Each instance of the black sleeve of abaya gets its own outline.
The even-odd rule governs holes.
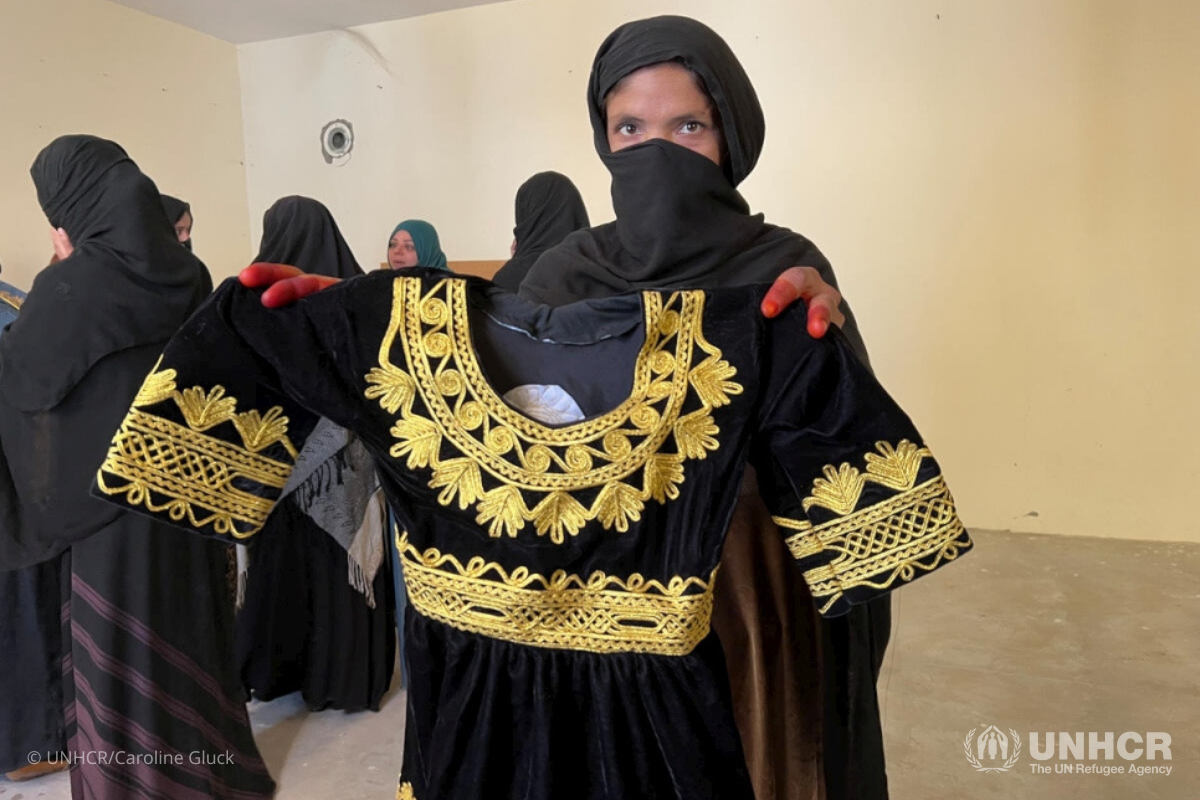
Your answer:
[[[114,431],[123,418],[142,378],[148,373],[163,346],[159,344],[126,349],[99,358],[56,406],[35,411],[23,411],[0,399],[0,570],[24,568],[50,559],[111,523],[121,511],[88,495],[88,490]]]
[[[823,340],[814,340],[804,332],[806,309],[801,304],[767,326],[768,382],[752,452],[762,492],[823,615],[835,616],[945,565],[973,546],[937,464],[913,423],[855,355],[843,334],[833,331]]]
[[[93,493],[117,504],[209,536],[249,539],[261,528],[284,487],[307,436],[322,416],[354,432],[374,413],[364,400],[366,364],[374,354],[366,342],[379,342],[388,319],[389,292],[357,278],[281,310],[262,307],[258,293],[228,280],[170,341],[160,361],[142,387],[116,435],[96,479]],[[368,426],[387,432],[387,425]]]

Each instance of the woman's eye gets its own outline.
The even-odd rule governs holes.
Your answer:
[[[636,126],[632,123],[625,122],[618,125],[616,129],[617,133],[628,136],[635,135],[637,131]]]
[[[704,127],[703,123],[693,120],[684,123],[680,129],[685,133],[699,133]]]

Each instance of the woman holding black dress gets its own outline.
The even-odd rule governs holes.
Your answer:
[[[709,27],[686,17],[664,16],[624,24],[605,40],[595,58],[587,93],[596,149],[611,174],[615,222],[577,232],[543,255],[521,284],[521,296],[553,305],[649,288],[720,287],[775,281],[794,264],[815,268],[826,283],[838,285],[828,260],[807,238],[755,216],[735,187],[753,170],[765,140],[765,118],[751,82],[730,47]],[[739,728],[759,800],[820,796],[878,800],[887,796],[882,737],[875,684],[890,630],[890,598],[883,596],[836,619],[816,621],[813,604],[749,475],[722,556],[722,571],[715,595],[714,626],[725,647]],[[856,355],[866,364],[867,354],[851,311],[845,306],[843,331]]]

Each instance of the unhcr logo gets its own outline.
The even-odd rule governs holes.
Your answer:
[[[1006,772],[1018,762],[1021,752],[1021,741],[1016,731],[1011,729],[1006,733],[993,725],[989,725],[976,737],[976,729],[972,729],[967,735],[964,741],[964,749],[968,761],[978,772]]]
[[[1143,776],[1172,774],[1171,764],[1109,763],[1118,758],[1126,762],[1141,761],[1172,761],[1171,735],[1165,732],[1084,733],[1050,732],[1043,734],[1031,731],[1029,738],[1030,769],[1033,774],[1087,774]],[[1005,731],[993,725],[989,725],[976,735],[979,728],[971,729],[963,743],[966,759],[977,772],[1006,772],[1016,765],[1022,754],[1021,736],[1013,729]],[[1057,763],[1037,763],[1050,761],[1057,756]]]
[[[1114,751],[1125,761],[1134,761],[1144,758],[1152,762],[1157,757],[1168,761],[1172,760],[1170,734],[1163,732],[1147,732],[1144,738],[1139,732],[1126,732],[1116,736],[1113,731],[1104,733],[1084,732],[1058,732],[1058,764],[1030,764],[1033,774],[1071,774],[1138,775],[1171,774],[1172,765],[1111,764],[1083,763],[1087,761],[1114,761]],[[1037,762],[1051,759],[1055,753],[1055,732],[1045,733],[1045,748],[1040,747],[1038,734],[1034,731],[1030,735],[1030,754]]]

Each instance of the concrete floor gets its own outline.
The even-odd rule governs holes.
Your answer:
[[[895,594],[896,628],[880,682],[892,800],[1075,800],[1194,800],[1200,797],[1200,546],[976,531],[977,549],[960,563]],[[260,748],[279,784],[278,800],[329,798],[390,800],[394,795],[404,723],[404,692],[393,691],[380,714],[308,713],[294,696],[250,707]],[[1045,731],[1088,732],[1169,732],[1172,760],[1095,762],[1114,765],[1171,765],[1171,775],[1033,774],[1031,764],[1060,764],[1057,758],[1037,763],[1029,756],[1029,732],[1037,730],[1042,747]],[[991,725],[1020,733],[1023,750],[1019,761],[1007,772],[978,773],[966,760],[964,738]],[[64,774],[22,784],[0,783],[0,800],[69,800],[69,784]]]

